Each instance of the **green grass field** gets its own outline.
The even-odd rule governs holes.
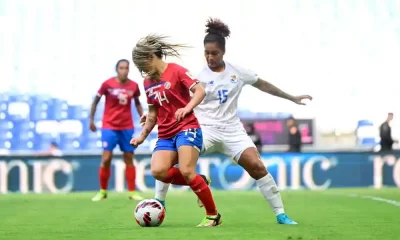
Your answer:
[[[276,224],[275,218],[267,204],[258,192],[223,192],[213,191],[219,211],[223,214],[224,223],[221,227],[213,228],[194,228],[204,216],[204,210],[197,207],[195,195],[190,192],[176,192],[170,193],[167,202],[167,209],[166,218],[162,226],[155,228],[142,228],[137,225],[132,214],[137,202],[128,201],[126,194],[110,194],[107,200],[94,203],[89,200],[94,193],[76,193],[64,195],[25,195],[13,194],[0,196],[0,240],[22,240],[49,239],[53,240],[72,239],[120,240],[133,239],[216,239],[221,240],[246,239],[309,240],[340,239],[344,240],[363,239],[395,240],[400,238],[400,207],[388,202],[359,197],[350,197],[349,194],[358,194],[362,196],[373,196],[400,202],[400,189],[373,190],[369,189],[342,189],[325,191],[291,191],[282,193],[287,213],[301,224],[290,226]],[[147,193],[146,197],[151,198],[153,193]]]

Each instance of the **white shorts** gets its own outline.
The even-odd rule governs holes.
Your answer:
[[[201,125],[203,136],[203,142],[202,153],[213,153],[218,152],[228,156],[236,163],[237,163],[240,157],[244,150],[252,147],[256,148],[255,144],[247,134],[242,124],[225,126]]]

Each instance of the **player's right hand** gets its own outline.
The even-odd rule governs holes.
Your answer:
[[[95,125],[94,121],[90,121],[90,129],[92,132],[96,132],[97,130],[96,126]]]
[[[133,138],[132,138],[130,142],[130,144],[136,148],[141,144],[143,143],[145,139],[141,136]]]

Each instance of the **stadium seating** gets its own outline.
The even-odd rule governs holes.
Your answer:
[[[89,130],[89,105],[73,105],[64,100],[40,95],[27,95],[2,93],[0,96],[0,150],[5,151],[46,151],[52,142],[58,143],[60,149],[67,152],[72,152],[76,151],[93,153],[101,150],[102,145],[101,140],[101,130],[94,133]],[[358,145],[365,146],[374,146],[380,140],[376,138],[376,127],[369,120],[360,120],[357,127]],[[291,115],[287,113],[254,112],[247,109],[240,109],[238,113],[242,119],[267,119],[286,118]],[[149,151],[154,147],[157,136],[156,130],[149,137],[139,148],[138,151]],[[105,103],[101,101],[96,112],[95,118],[97,127],[101,129],[101,121]],[[139,123],[139,117],[135,109],[132,109],[134,122]],[[140,125],[136,124],[136,133],[140,133],[141,129]]]
[[[43,151],[47,150],[51,142],[57,142],[61,150],[72,151],[77,150],[81,151],[86,150],[101,150],[101,131],[94,133],[89,130],[89,106],[75,105],[70,105],[65,101],[59,99],[42,96],[12,95],[2,92],[0,100],[0,149],[7,149],[13,151]],[[103,102],[98,107],[95,118],[97,126],[100,128],[103,111]],[[133,115],[135,123],[139,121],[139,117],[135,109]],[[147,142],[142,147],[147,148],[151,143]],[[157,136],[152,134],[149,139],[153,139]],[[137,132],[140,132],[140,126],[137,126]]]
[[[89,130],[89,105],[71,105],[66,101],[59,99],[45,96],[2,93],[0,99],[0,150],[17,151],[33,151],[38,152],[47,150],[52,142],[56,142],[61,150],[69,152],[77,151],[82,152],[88,151],[92,153],[101,150],[102,145],[101,140],[101,130],[94,133]],[[290,115],[286,113],[255,113],[245,110],[239,112],[240,115],[249,118],[285,118]],[[158,132],[154,131],[150,135],[148,139],[139,147],[139,151],[148,151],[154,147]],[[105,102],[101,101],[97,109],[95,117],[97,127],[101,129],[101,121]],[[139,117],[135,109],[132,109],[134,122],[139,123]],[[141,126],[136,123],[135,133],[141,133]]]

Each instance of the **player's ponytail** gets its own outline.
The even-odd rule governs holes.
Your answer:
[[[151,34],[139,40],[132,52],[132,58],[135,65],[139,70],[143,76],[145,75],[152,76],[152,78],[157,77],[155,72],[149,71],[147,65],[150,58],[153,53],[156,56],[161,59],[168,56],[180,57],[179,49],[188,48],[189,46],[182,44],[171,43],[167,41],[168,37],[166,36],[154,34]]]
[[[205,32],[207,33],[204,39],[204,44],[209,43],[217,43],[222,50],[225,51],[226,38],[230,36],[230,30],[228,26],[223,22],[219,19],[215,18],[209,18],[206,23],[206,28]]]

